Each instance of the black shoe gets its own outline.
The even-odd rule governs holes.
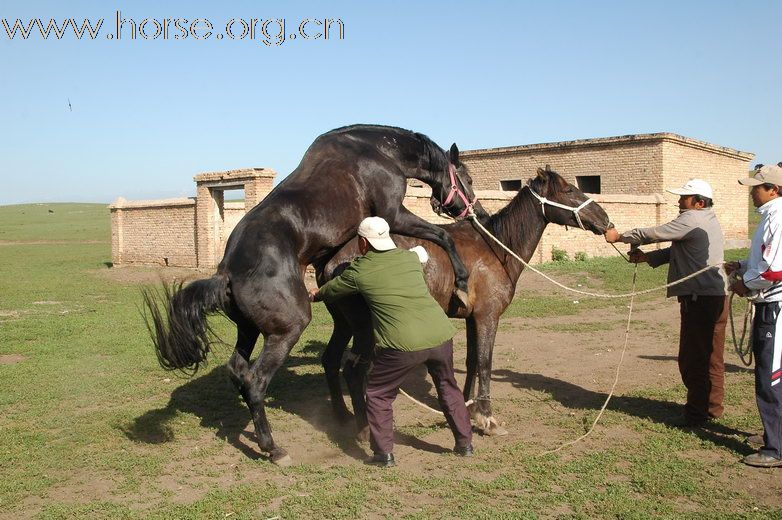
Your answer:
[[[393,453],[389,453],[375,452],[372,458],[366,461],[365,464],[381,467],[395,467],[395,461]]]
[[[461,447],[455,447],[454,449],[454,453],[460,456],[465,457],[472,457],[474,454],[474,450],[472,445],[467,445],[469,446]]]
[[[703,418],[699,417],[695,417],[684,415],[680,415],[668,421],[669,425],[677,428],[692,429],[702,428],[708,424],[711,420],[710,416]]]

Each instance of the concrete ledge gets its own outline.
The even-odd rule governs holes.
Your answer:
[[[196,202],[195,198],[176,198],[153,200],[144,200],[128,201],[121,197],[113,202],[109,207],[110,210],[123,209],[137,209],[146,208],[165,207],[188,206],[194,206]]]
[[[582,148],[601,147],[625,144],[633,144],[660,141],[668,141],[683,145],[707,150],[711,152],[729,156],[746,161],[754,159],[754,154],[712,144],[672,133],[664,132],[663,133],[637,134],[599,138],[585,139],[514,146],[460,151],[460,156],[464,158],[471,158],[504,155],[520,153],[524,154],[537,151],[548,150],[562,151],[571,148]]]
[[[257,178],[273,178],[277,175],[273,169],[267,168],[248,168],[244,169],[238,169],[214,172],[205,172],[194,176],[193,179],[198,183],[217,181],[235,180]]]
[[[643,195],[623,194],[585,194],[596,202],[601,203],[620,203],[643,204],[664,204],[669,201],[664,194],[647,194]],[[494,190],[474,190],[479,200],[499,200],[510,201],[516,196],[517,192],[512,191]],[[431,189],[427,186],[425,187],[408,187],[405,197],[420,198],[431,198]]]

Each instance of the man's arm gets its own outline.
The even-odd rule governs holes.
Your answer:
[[[665,224],[655,227],[631,229],[621,234],[613,229],[606,232],[605,238],[608,243],[621,242],[636,245],[647,244],[668,241],[675,241],[684,239],[695,227],[692,215],[687,212],[681,214],[675,219]],[[668,263],[670,259],[670,248],[660,249],[660,250],[643,253],[643,257],[637,256],[634,260],[647,262],[650,266],[655,267]]]
[[[675,241],[684,239],[694,228],[693,215],[688,214],[691,212],[686,212],[681,214],[676,218],[668,223],[654,227],[632,229],[619,235],[618,241],[629,244],[638,245],[669,241]]]
[[[661,250],[650,251],[645,253],[647,263],[652,267],[655,268],[661,265],[669,263],[670,259],[670,246],[669,248],[659,249]]]
[[[318,289],[312,289],[310,292],[310,301],[332,301],[351,294],[355,294],[359,292],[357,280],[357,272],[352,262],[341,274],[328,282]]]

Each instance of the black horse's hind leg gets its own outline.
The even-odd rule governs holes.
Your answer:
[[[291,350],[298,340],[307,323],[305,322],[282,334],[271,334],[265,337],[264,349],[259,358],[252,364],[250,384],[248,392],[248,406],[251,412],[259,445],[262,451],[269,453],[271,460],[280,465],[288,465],[292,462],[286,451],[275,444],[266,414],[264,401],[269,383],[276,372],[288,356]]]
[[[393,220],[389,222],[392,232],[431,241],[443,248],[447,252],[454,271],[456,291],[457,295],[467,309],[472,309],[467,297],[468,285],[467,286],[468,272],[456,251],[455,243],[450,235],[441,228],[425,221],[402,206],[395,214]]]
[[[237,327],[238,331],[235,349],[227,365],[229,370],[229,374],[232,381],[247,405],[251,408],[251,414],[253,413],[250,400],[247,393],[250,385],[250,357],[259,334],[257,327],[248,323],[237,321]]]
[[[259,448],[269,454],[272,461],[280,465],[288,465],[292,462],[286,451],[275,444],[265,410],[264,401],[269,384],[275,374],[287,357],[311,319],[311,309],[303,281],[288,277],[283,281],[272,279],[267,287],[234,284],[234,294],[242,303],[241,307],[246,320],[251,320],[264,337],[263,349],[258,358],[244,372],[245,376],[239,380],[247,385],[242,392],[252,416]],[[276,288],[275,300],[259,299],[259,295],[270,292],[270,288]],[[232,365],[237,368],[240,374],[245,367],[241,359],[232,358]]]
[[[341,312],[327,303],[326,307],[334,322],[334,326],[331,337],[321,359],[324,370],[331,399],[332,409],[337,418],[343,421],[349,420],[350,414],[345,404],[340,383],[340,372],[342,356],[352,336],[352,332],[349,324]]]

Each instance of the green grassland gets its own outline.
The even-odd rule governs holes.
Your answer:
[[[504,443],[501,448],[485,450],[467,464],[443,454],[443,465],[428,472],[382,471],[359,464],[305,464],[283,469],[261,459],[241,455],[224,432],[243,428],[250,418],[221,365],[230,355],[230,348],[218,349],[212,362],[191,380],[159,369],[140,312],[139,284],[111,277],[109,213],[105,205],[50,204],[0,207],[0,356],[17,361],[0,364],[0,517],[79,518],[539,518],[669,518],[697,516],[707,518],[782,518],[782,509],[760,506],[749,491],[725,485],[740,476],[735,445],[667,427],[653,416],[625,412],[635,402],[672,402],[682,397],[681,385],[650,389],[620,399],[617,409],[610,406],[602,421],[607,425],[624,425],[638,434],[622,441],[540,457],[526,442]],[[330,331],[330,320],[322,306],[313,306],[314,320],[269,389],[269,418],[277,432],[296,427],[289,411],[297,403],[326,400],[319,358]],[[619,292],[627,290],[632,267],[618,258],[544,266],[548,274],[576,277],[584,286]],[[510,307],[505,316],[543,316],[553,312],[575,314],[627,304],[589,300],[575,306],[569,297],[521,298]],[[752,377],[736,376],[726,398],[731,405],[752,399]],[[756,413],[748,410],[720,421],[727,428],[758,428]],[[639,270],[639,289],[662,283],[666,270]],[[228,344],[236,334],[227,321],[217,316],[214,326]],[[213,462],[236,456],[227,479]],[[202,491],[191,499],[178,495],[184,481]],[[444,425],[413,427],[406,433],[424,436]]]

